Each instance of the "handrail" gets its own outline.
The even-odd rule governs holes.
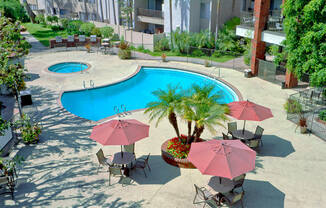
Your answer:
[[[138,8],[137,10],[137,14],[140,16],[156,17],[160,18],[164,18],[164,16],[163,12],[159,10],[155,10],[142,8]]]

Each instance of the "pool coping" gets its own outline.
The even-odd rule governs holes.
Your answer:
[[[79,73],[83,73],[89,70],[92,66],[91,64],[84,62],[70,61],[66,61],[68,62],[59,62],[51,63],[51,65],[46,66],[44,70],[45,72],[55,75],[63,76],[64,75],[71,75]],[[57,64],[61,64],[62,63],[79,63],[87,65],[87,68],[83,70],[75,72],[63,73],[59,73],[48,70],[50,69],[48,68]]]
[[[220,78],[210,74],[209,73],[201,72],[194,70],[186,69],[180,66],[177,68],[165,66],[143,65],[138,65],[135,71],[131,74],[124,78],[114,82],[108,84],[104,84],[90,89],[92,89],[105,87],[118,84],[119,83],[126,81],[138,74],[142,67],[155,68],[162,68],[178,70],[183,71],[200,74],[219,81],[231,88],[238,97],[238,101],[242,101],[243,99],[241,92],[233,85],[223,79]],[[111,119],[118,117],[120,118],[119,114],[116,114],[102,119],[97,121],[90,120],[79,116],[72,113],[63,107],[61,100],[63,93],[68,92],[74,92],[78,91],[87,90],[88,89],[80,88],[82,89],[66,90],[67,91],[61,90],[57,99],[57,101],[58,105],[65,111],[77,118],[83,119],[93,124],[99,124]],[[148,108],[141,108],[143,109],[139,109],[128,111],[126,112],[131,112],[129,113],[143,111]],[[70,73],[66,73],[64,74],[68,74]]]

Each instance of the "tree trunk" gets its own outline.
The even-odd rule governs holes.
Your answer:
[[[30,18],[33,24],[37,23],[36,22],[35,19],[36,15],[34,13],[31,9],[27,1],[28,0],[24,0],[23,3],[28,15]]]
[[[133,30],[133,19],[132,14],[133,12],[130,8],[130,15],[129,13],[130,17],[130,23],[129,23]],[[129,7],[132,8],[133,8],[133,4],[132,6],[133,2],[132,0],[129,0]],[[131,36],[132,38],[132,35]]]
[[[101,10],[100,8],[101,16],[101,21],[104,22],[104,16],[103,7],[102,0],[97,0],[100,2],[100,6]]]
[[[113,12],[114,20],[114,24],[117,25],[116,16],[115,4],[115,0],[112,0],[113,4]]]
[[[196,134],[194,142],[198,142],[200,138],[200,137],[204,130],[204,126],[200,126],[202,127],[197,128]]]
[[[16,82],[14,82],[14,85],[16,93],[18,105],[19,112],[21,119],[23,116],[23,115],[21,103],[21,99],[20,94],[18,90],[18,88]]]
[[[171,50],[173,47],[173,37],[172,39],[173,35],[172,37],[173,30],[172,23],[172,0],[169,0],[169,5],[170,19],[170,32],[171,46]]]
[[[169,115],[169,121],[175,130],[176,133],[178,138],[179,138],[180,141],[180,135],[179,131],[178,126],[176,115],[174,112],[171,112]]]
[[[187,144],[190,144],[191,139],[191,135],[192,121],[188,121],[187,123],[188,129]]]
[[[88,12],[87,7],[86,0],[84,0],[85,16],[87,22],[89,20],[88,16]]]

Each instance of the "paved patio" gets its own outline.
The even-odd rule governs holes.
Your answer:
[[[150,163],[152,170],[146,179],[141,170],[132,173],[134,184],[124,187],[117,183],[118,179],[113,178],[113,186],[108,185],[108,173],[103,169],[98,173],[96,172],[98,164],[95,154],[99,148],[103,148],[105,154],[112,154],[120,150],[120,146],[112,147],[103,147],[89,138],[91,130],[95,124],[75,116],[66,111],[59,106],[57,100],[60,92],[66,90],[79,89],[83,88],[83,80],[88,84],[90,79],[95,82],[95,87],[117,81],[133,73],[139,65],[164,66],[188,69],[218,75],[217,69],[191,64],[173,62],[163,63],[156,61],[126,60],[122,61],[116,56],[104,55],[93,53],[89,54],[84,51],[50,53],[45,51],[30,54],[25,63],[33,79],[27,83],[28,88],[32,93],[34,104],[39,111],[35,116],[40,120],[44,128],[41,137],[41,142],[36,145],[27,146],[20,144],[17,148],[19,154],[24,156],[26,160],[19,172],[19,183],[15,197],[15,201],[10,200],[10,196],[1,196],[0,207],[109,207],[113,208],[122,207],[152,207],[184,208],[193,207],[192,201],[195,194],[194,184],[201,186],[205,185],[210,177],[202,175],[195,169],[181,169],[168,165],[160,157],[160,146],[165,140],[174,136],[174,131],[166,119],[155,129],[155,122],[151,123],[150,137],[136,143],[136,157],[151,153]],[[275,117],[262,122],[247,122],[247,129],[254,130],[257,124],[261,125],[265,130],[263,138],[264,145],[257,157],[255,171],[248,173],[244,185],[245,192],[244,205],[251,208],[274,207],[323,207],[326,202],[326,182],[324,178],[326,170],[326,143],[313,135],[303,135],[294,131],[296,126],[287,120],[283,105],[288,95],[294,92],[293,90],[281,90],[280,87],[257,78],[245,79],[242,73],[228,69],[221,69],[221,77],[238,88],[245,98],[270,108]],[[78,73],[67,75],[48,73],[45,69],[52,64],[64,61],[80,61],[90,63],[93,67],[85,73]],[[141,112],[134,112],[124,118],[134,118],[148,124],[148,117]],[[203,135],[203,139],[210,139],[215,136],[221,136],[225,129],[218,128],[218,135],[211,135],[206,129]],[[186,123],[180,123],[182,132],[186,132]],[[242,121],[237,123],[242,127]]]

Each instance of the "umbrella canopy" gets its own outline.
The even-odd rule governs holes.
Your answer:
[[[144,138],[149,136],[149,125],[144,124],[134,119],[130,119],[126,120],[112,120],[99,125],[94,127],[91,134],[90,138],[104,145],[129,145],[134,143]]]
[[[231,179],[254,169],[255,167],[256,152],[251,149],[239,140],[208,140],[210,141],[192,143],[190,151],[187,158],[202,174],[209,175],[217,176]]]
[[[243,120],[260,121],[273,117],[273,115],[270,109],[266,107],[259,105],[249,101],[236,101],[228,104],[230,111],[229,115],[239,120]]]

